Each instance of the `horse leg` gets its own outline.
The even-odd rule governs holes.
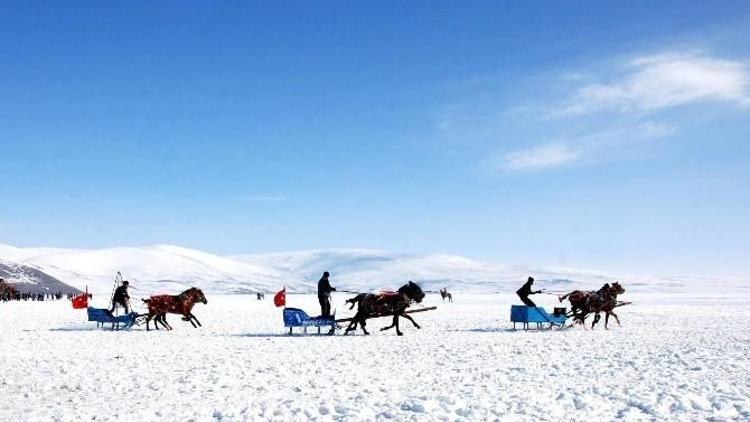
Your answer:
[[[366,319],[363,318],[359,323],[361,328],[365,335],[369,335],[369,332],[366,331]]]
[[[197,325],[195,324],[190,316],[190,313],[186,314],[184,314],[182,319],[191,323],[194,328],[197,328]]]
[[[391,325],[386,327],[381,328],[381,331],[384,331],[392,328],[396,326],[396,324],[398,316],[394,315],[393,321]]]
[[[612,311],[608,312],[613,316],[614,316],[616,321],[619,327],[620,326],[621,326],[619,319],[617,315],[617,314]]]
[[[167,330],[173,330],[173,329],[169,323],[167,321],[166,317],[166,313],[163,313],[159,315],[160,321]]]
[[[147,331],[150,331],[149,326],[149,324],[151,320],[153,317],[153,315],[149,313],[149,314],[146,319],[146,325]],[[155,328],[156,326],[156,322],[154,322]]]
[[[595,324],[600,320],[600,316],[601,317],[599,312],[596,312],[595,315],[594,321],[592,323],[591,328],[593,331]]]
[[[396,330],[398,336],[402,336],[404,334],[400,331],[399,322],[399,315],[397,314],[395,315],[394,316],[394,322]]]
[[[356,319],[352,319],[346,329],[344,333],[344,335],[348,335],[349,332],[356,329]]]
[[[402,316],[412,322],[412,323],[417,329],[421,329],[420,325],[417,324],[411,316],[405,313],[400,316]]]
[[[356,331],[357,326],[361,319],[362,319],[362,315],[359,310],[358,311],[352,319],[349,324],[345,331],[345,336],[348,332],[352,331]]]
[[[202,325],[197,318],[196,316],[191,313],[189,314],[192,319],[197,323],[199,327],[202,327]]]

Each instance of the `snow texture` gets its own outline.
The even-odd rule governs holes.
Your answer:
[[[126,332],[104,331],[85,321],[85,311],[75,311],[66,302],[0,303],[0,326],[4,337],[0,345],[0,420],[58,420],[62,421],[239,420],[531,420],[750,420],[750,329],[749,295],[723,295],[705,289],[692,295],[626,293],[622,298],[635,303],[618,311],[623,326],[588,331],[578,328],[561,331],[512,331],[508,321],[510,305],[517,301],[510,295],[454,292],[454,304],[444,303],[437,294],[428,295],[423,306],[438,305],[438,310],[413,315],[423,328],[419,331],[406,322],[402,323],[403,338],[377,329],[390,322],[384,319],[370,321],[371,335],[286,337],[280,309],[248,295],[208,295],[208,305],[198,304],[194,311],[205,327],[196,330],[176,316],[169,317],[175,331],[146,332],[141,326]],[[314,295],[289,294],[288,304],[315,314],[318,308]],[[344,306],[345,294],[334,294],[333,303],[340,317],[351,314]],[[534,297],[549,309],[558,303],[553,294]],[[95,297],[95,305],[105,306],[104,299]]]

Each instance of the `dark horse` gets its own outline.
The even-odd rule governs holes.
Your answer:
[[[445,288],[444,288],[439,291],[443,300],[443,302],[446,298],[450,301],[448,302],[452,302],[452,294],[447,291],[447,287]]]
[[[612,285],[606,284],[598,291],[581,291],[577,290],[564,295],[559,298],[561,302],[566,299],[570,301],[574,323],[584,324],[585,319],[590,313],[594,313],[595,317],[591,327],[593,329],[595,325],[600,319],[600,312],[605,312],[605,329],[608,329],[608,320],[610,315],[614,316],[619,326],[620,325],[619,318],[613,311],[617,303],[617,296],[624,293],[625,289],[618,282],[614,282]]]
[[[162,295],[152,296],[148,299],[142,299],[148,305],[148,315],[146,319],[146,327],[149,331],[149,323],[155,316],[154,326],[158,329],[157,323],[161,323],[166,329],[171,330],[172,328],[166,321],[166,313],[174,313],[183,315],[183,320],[188,321],[196,328],[201,325],[197,318],[191,312],[194,305],[198,302],[208,304],[205,296],[200,289],[193,287],[176,296],[172,295]]]
[[[601,298],[600,302],[596,305],[595,310],[596,314],[591,328],[593,329],[595,324],[600,320],[600,312],[605,312],[605,329],[608,329],[608,320],[610,315],[614,316],[618,326],[621,326],[618,316],[613,311],[617,304],[617,295],[625,293],[625,289],[616,281],[604,294]]]
[[[395,327],[398,336],[403,335],[399,327],[399,317],[404,317],[413,323],[416,328],[421,328],[405,311],[410,305],[413,302],[421,303],[425,295],[422,290],[416,283],[410,281],[395,292],[377,293],[378,294],[366,293],[362,293],[346,301],[352,304],[352,308],[356,303],[358,306],[358,310],[346,330],[345,334],[356,329],[358,323],[365,335],[369,335],[366,329],[366,320],[370,318],[388,315],[393,315],[393,322],[390,326],[382,328],[381,331]]]

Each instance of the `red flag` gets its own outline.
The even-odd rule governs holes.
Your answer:
[[[286,303],[286,300],[285,287],[274,295],[274,303],[276,307],[284,307]]]
[[[83,309],[88,307],[88,295],[84,293],[77,296],[72,299],[72,305],[74,309]]]

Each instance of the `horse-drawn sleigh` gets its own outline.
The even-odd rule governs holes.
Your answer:
[[[184,291],[178,295],[154,295],[142,300],[146,305],[148,310],[145,314],[131,311],[121,315],[115,315],[110,309],[87,307],[87,313],[88,321],[97,322],[97,328],[111,323],[111,330],[122,330],[131,328],[135,325],[139,325],[145,321],[147,332],[150,328],[149,324],[153,319],[155,329],[159,330],[159,325],[168,330],[173,329],[166,319],[166,314],[171,313],[182,315],[182,320],[190,322],[196,328],[202,325],[191,311],[196,303],[208,304],[205,296],[200,289],[194,287]]]
[[[289,328],[289,335],[293,334],[293,327],[301,327],[306,335],[309,327],[317,327],[317,332],[321,335],[321,328],[327,328],[326,334],[330,335],[334,334],[336,329],[341,328],[340,323],[349,323],[344,334],[348,334],[359,326],[365,335],[370,334],[366,329],[366,321],[373,318],[388,317],[394,317],[391,325],[381,329],[381,332],[395,327],[398,335],[402,335],[398,322],[401,317],[408,319],[417,329],[421,328],[409,314],[418,312],[422,312],[436,309],[436,307],[430,307],[408,310],[412,303],[421,303],[425,295],[421,289],[416,283],[410,281],[395,292],[365,293],[360,293],[346,301],[350,305],[350,310],[357,306],[357,312],[353,317],[340,319],[325,316],[311,317],[301,309],[295,308],[285,308],[283,313],[284,325]]]
[[[538,329],[543,328],[545,324],[549,324],[549,328],[557,327],[562,329],[571,327],[577,324],[585,325],[585,320],[589,315],[594,314],[594,319],[591,325],[592,330],[601,318],[601,312],[605,313],[605,329],[608,329],[608,320],[610,315],[614,317],[619,326],[621,322],[613,309],[632,303],[617,300],[617,296],[624,293],[625,289],[617,281],[612,284],[607,283],[597,291],[584,291],[578,290],[567,293],[558,298],[560,302],[567,300],[571,303],[571,310],[566,312],[566,308],[554,308],[554,314],[548,314],[543,307],[515,305],[511,306],[511,321],[516,329],[516,323],[522,323],[524,329],[529,329],[529,323],[536,323]],[[572,319],[572,323],[566,326],[567,319]]]

